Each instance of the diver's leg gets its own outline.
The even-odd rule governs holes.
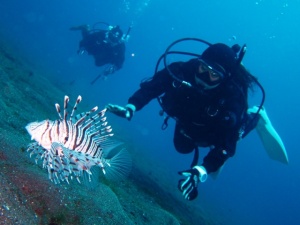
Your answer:
[[[243,138],[249,134],[257,125],[258,122],[260,118],[260,115],[255,113],[258,111],[253,110],[254,107],[250,109],[247,111],[246,117],[247,117],[245,121],[244,131],[242,135],[242,139]]]
[[[81,31],[82,35],[82,37],[88,36],[86,35],[88,34],[90,30],[90,26],[85,24],[83,25],[75,26],[70,28],[71,31]]]
[[[194,141],[188,136],[184,133],[184,131],[181,126],[176,123],[176,125],[174,133],[174,138],[173,140],[175,148],[179,153],[181,153],[185,154],[190,153],[194,150],[196,146]]]

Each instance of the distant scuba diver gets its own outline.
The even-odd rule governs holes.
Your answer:
[[[248,72],[241,62],[246,51],[246,44],[242,47],[235,45],[230,47],[222,43],[212,44],[201,39],[193,38],[183,38],[172,43],[158,61],[153,77],[142,82],[139,89],[128,99],[128,104],[124,107],[112,104],[107,104],[107,109],[118,116],[131,120],[135,111],[139,111],[153,99],[157,98],[167,116],[164,121],[162,129],[166,128],[170,117],[175,119],[176,123],[173,141],[176,150],[180,153],[186,154],[194,152],[194,158],[189,169],[178,173],[186,178],[178,181],[178,187],[186,200],[194,200],[198,194],[197,185],[206,181],[208,174],[213,175],[220,170],[226,161],[235,154],[237,142],[244,137],[252,130],[256,128],[267,152],[271,158],[287,164],[288,159],[284,144],[272,125],[263,106],[265,97],[264,89],[253,75]],[[182,41],[196,41],[209,46],[201,55],[187,52],[170,51],[171,47]],[[263,95],[260,105],[248,109],[248,91],[256,84],[261,90]],[[194,57],[186,62],[175,62],[169,65],[166,63],[168,54],[182,54]],[[202,164],[198,165],[199,147],[208,147],[210,150],[203,160]],[[163,58],[165,68],[158,72],[158,66]]]
[[[72,27],[71,26],[70,30],[75,31],[79,30],[82,34],[82,39],[79,43],[79,48],[77,52],[78,54],[82,54],[86,51],[89,55],[93,55],[95,61],[95,65],[99,67],[107,65],[103,72],[98,75],[91,83],[92,84],[101,77],[106,78],[110,74],[112,74],[116,71],[121,69],[123,65],[125,58],[125,41],[129,39],[130,26],[126,34],[123,33],[119,26],[112,26],[103,22],[99,22],[95,24],[91,30],[89,25],[83,25]],[[98,29],[94,28],[99,24],[103,24],[107,26],[107,29]]]

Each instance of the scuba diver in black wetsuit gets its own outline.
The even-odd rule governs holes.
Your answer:
[[[185,154],[194,152],[194,159],[190,169],[178,173],[187,179],[181,179],[178,184],[179,189],[187,200],[192,200],[196,198],[198,194],[197,186],[199,182],[205,182],[207,175],[217,171],[222,167],[226,160],[235,154],[237,142],[255,128],[260,118],[263,111],[264,95],[264,90],[255,77],[249,73],[241,63],[246,50],[246,45],[241,48],[237,45],[230,47],[222,43],[214,44],[209,43],[200,39],[188,38],[178,40],[168,47],[164,55],[159,59],[154,76],[150,79],[141,83],[140,88],[129,98],[128,103],[125,107],[111,104],[106,105],[108,110],[117,115],[131,120],[135,111],[139,111],[153,99],[158,98],[163,110],[168,115],[166,118],[173,117],[176,121],[176,126],[174,136],[174,146],[178,152]],[[188,40],[194,40],[205,43],[210,46],[200,55],[183,52],[171,52],[170,49],[176,43]],[[248,107],[248,89],[251,89],[256,84],[262,89],[263,97],[260,106],[250,113],[247,113]],[[177,62],[167,65],[166,61],[167,55],[172,53],[183,54],[188,54],[196,57],[186,62]],[[210,151],[204,158],[202,164],[198,166],[198,147],[209,147]],[[164,59],[165,67],[162,71],[157,71],[158,66],[161,59]],[[167,127],[167,119],[164,120],[163,128]]]
[[[75,27],[71,27],[70,30],[80,30],[82,34],[82,39],[79,44],[78,54],[82,54],[86,51],[89,55],[93,55],[95,61],[95,65],[99,67],[106,65],[108,65],[104,70],[96,79],[92,81],[92,84],[99,78],[104,76],[105,77],[110,74],[112,74],[116,71],[121,69],[123,65],[125,58],[125,41],[127,41],[129,37],[129,32],[131,28],[129,28],[127,34],[123,34],[123,33],[119,26],[111,26],[105,23],[99,22],[94,25],[94,26],[100,23],[107,25],[108,28],[104,30],[102,29],[90,29],[89,25],[83,25]]]

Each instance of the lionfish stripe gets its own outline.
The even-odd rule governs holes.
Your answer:
[[[64,144],[68,141],[69,135],[69,125],[67,120],[64,120],[64,124],[63,122],[64,126],[64,132],[65,130],[64,134],[65,132],[64,141],[63,139]]]
[[[73,149],[75,149],[75,143],[77,138],[77,134],[78,132],[77,128],[73,126],[73,123],[69,120],[67,121],[69,129],[68,137],[69,137],[66,143],[65,142],[65,147]]]
[[[61,121],[58,120],[54,121],[55,126],[54,124],[53,126],[54,128],[57,127],[55,128],[57,129],[53,129],[53,133],[51,133],[51,136],[55,135],[54,136],[54,137],[59,138],[60,132],[60,128],[59,130],[60,126],[60,122]]]
[[[76,148],[76,141],[78,138],[79,133],[79,129],[78,126],[72,126],[73,128],[73,136],[72,134],[73,138],[71,141],[72,147],[72,149],[74,149]]]
[[[42,133],[41,138],[42,140],[45,134],[46,134],[49,129],[49,125],[50,123],[48,119],[46,122],[46,128],[42,131],[43,130],[39,131]],[[39,128],[38,126],[37,128]]]
[[[77,139],[76,145],[75,149],[76,148],[82,144],[85,139],[86,138],[88,137],[87,134],[86,134],[89,127],[90,126],[86,126],[81,129],[78,130],[80,130],[79,135]]]

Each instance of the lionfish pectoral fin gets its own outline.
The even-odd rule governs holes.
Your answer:
[[[60,180],[63,181],[65,180],[68,184],[69,182],[68,178],[70,175],[72,170],[72,166],[70,164],[70,152],[74,150],[72,150],[67,148],[62,144],[57,142],[53,142],[51,145],[50,156],[51,157],[53,158],[52,162],[55,169],[54,171],[51,171],[51,180],[55,183],[60,183],[59,179]]]
[[[128,176],[131,170],[132,166],[132,161],[128,151],[124,148],[123,148],[116,154],[111,158],[108,161],[107,158],[104,162],[106,171],[105,176],[110,180],[117,181],[122,180]],[[104,170],[104,169],[105,168],[101,169]]]

